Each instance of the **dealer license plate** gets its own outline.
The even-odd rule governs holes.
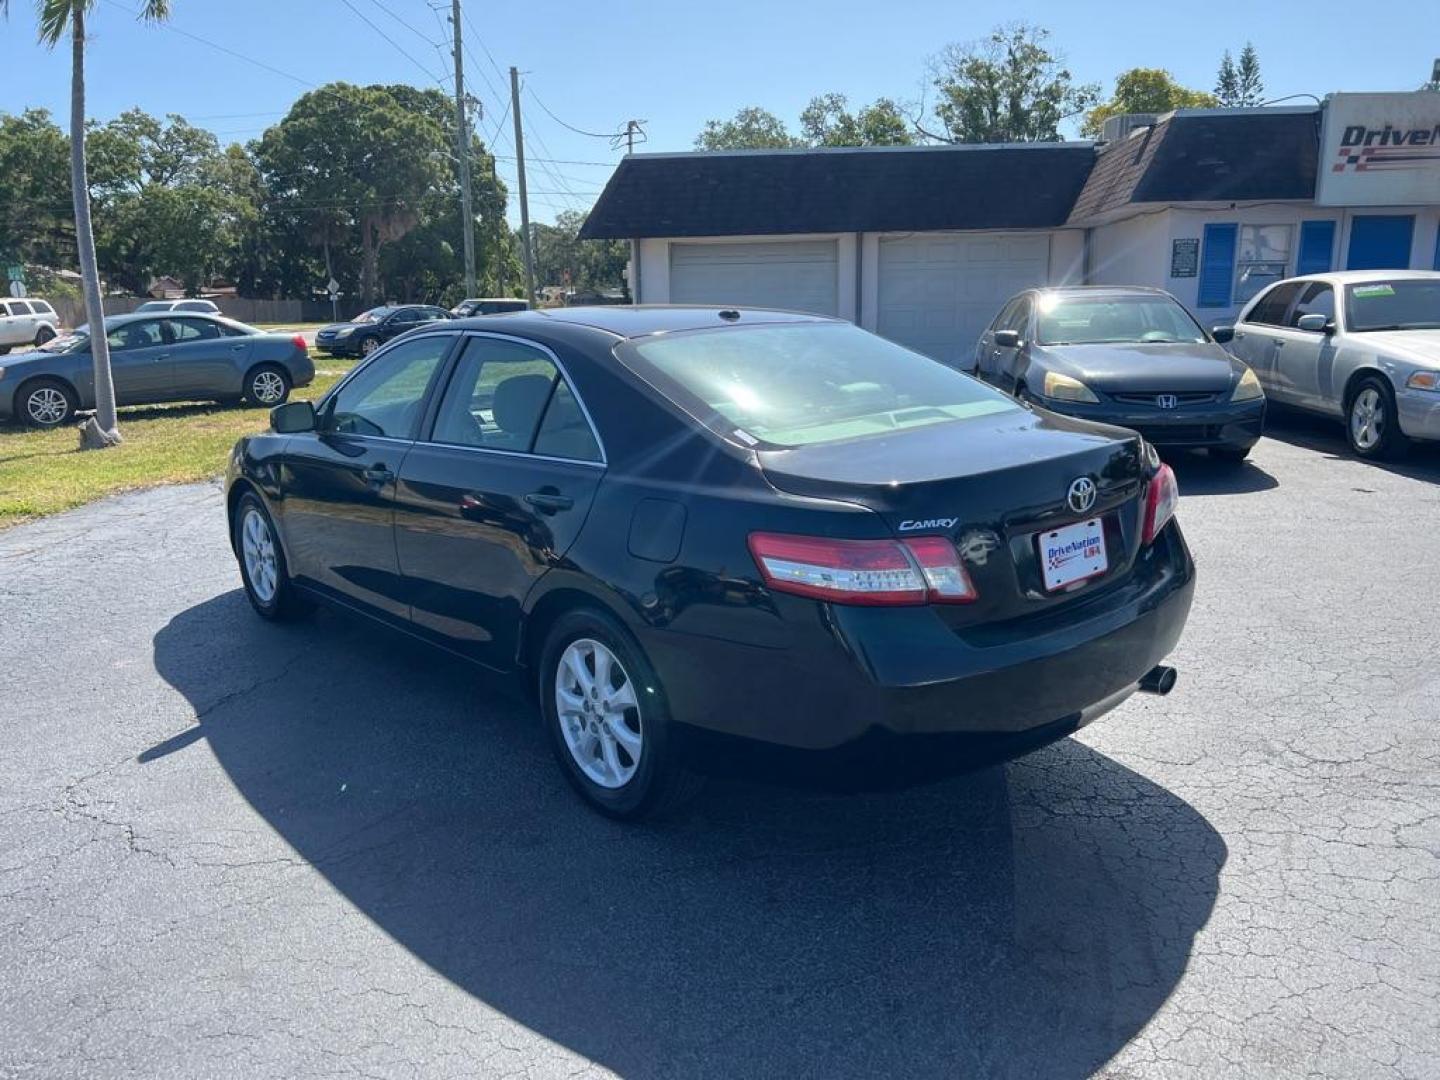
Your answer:
[[[1037,537],[1046,591],[1055,591],[1104,573],[1107,568],[1103,523],[1097,518],[1040,534]]]

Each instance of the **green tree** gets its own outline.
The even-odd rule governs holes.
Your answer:
[[[439,91],[332,83],[300,97],[282,121],[265,132],[256,150],[273,198],[282,209],[295,211],[326,238],[345,217],[359,233],[361,256],[360,294],[363,303],[374,303],[379,291],[379,254],[386,245],[402,239],[421,224],[421,207],[427,197],[446,186],[447,176],[453,171],[448,130],[418,96]]]
[[[1264,87],[1257,53],[1252,44],[1247,42],[1241,52],[1238,66],[1234,61],[1229,50],[1224,51],[1218,71],[1215,94],[1220,105],[1226,107],[1251,107],[1260,105],[1263,99]]]
[[[11,261],[34,262],[51,268],[71,259],[74,241],[71,202],[69,154],[67,139],[45,109],[35,109],[18,115],[0,114],[0,258]]]
[[[823,147],[844,147],[910,145],[914,140],[906,120],[899,107],[893,100],[883,97],[854,113],[849,112],[846,96],[836,93],[829,93],[813,98],[801,114],[800,125],[804,141],[809,145]]]
[[[1062,56],[1048,48],[1049,31],[1022,22],[998,27],[985,39],[964,45],[951,45],[932,61],[932,81],[940,97],[935,111],[944,130],[944,140],[959,143],[1058,141],[1060,123],[1091,108],[1099,98],[1099,84],[1075,84]]]
[[[1113,98],[1088,111],[1080,130],[1082,134],[1091,137],[1099,135],[1107,118],[1129,113],[1163,113],[1182,108],[1208,108],[1218,104],[1216,97],[1208,92],[1192,90],[1178,84],[1167,70],[1155,68],[1133,68],[1117,76]]]
[[[532,225],[536,263],[535,272],[537,280],[542,285],[568,285],[579,288],[605,289],[621,286],[625,279],[625,265],[630,256],[628,244],[615,240],[580,240],[578,235],[587,215],[577,211],[564,211],[557,214],[553,225]]]
[[[86,89],[84,69],[86,38],[86,20],[97,0],[37,0],[40,41],[53,48],[68,32],[72,45],[71,123],[70,128],[71,184],[75,215],[76,240],[91,341],[97,414],[86,425],[81,447],[102,448],[120,443],[108,344],[104,330],[104,316],[91,215],[86,164]],[[169,0],[143,0],[140,17],[154,22],[169,16]],[[10,0],[0,0],[0,11],[8,15]]]
[[[750,149],[787,149],[804,144],[791,136],[782,120],[766,110],[754,106],[740,109],[730,120],[709,120],[695,142],[695,149],[706,151]]]

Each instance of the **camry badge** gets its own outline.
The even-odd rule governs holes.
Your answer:
[[[1093,506],[1096,500],[1097,490],[1095,483],[1088,477],[1082,476],[1072,481],[1069,487],[1067,497],[1068,504],[1074,512],[1082,514],[1087,513]]]
[[[1156,396],[1156,404],[1162,409],[1174,409],[1178,403],[1177,395],[1170,393],[1161,393]]]

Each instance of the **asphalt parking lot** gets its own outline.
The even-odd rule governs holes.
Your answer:
[[[656,826],[622,827],[591,814],[565,788],[529,708],[458,664],[335,613],[278,629],[248,611],[226,543],[218,488],[204,484],[128,495],[0,534],[0,1037],[0,1074],[25,1077],[626,1076],[1432,1077],[1440,1073],[1440,664],[1436,537],[1440,532],[1440,454],[1429,451],[1388,469],[1349,459],[1336,428],[1287,417],[1240,471],[1180,458],[1181,518],[1201,570],[1200,586],[1169,699],[1136,698],[1080,735],[1009,766],[907,792],[847,797],[715,782],[684,817]]]

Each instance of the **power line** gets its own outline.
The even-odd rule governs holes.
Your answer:
[[[182,29],[168,22],[160,22],[160,28],[194,41],[312,89],[318,85],[313,82],[288,72]],[[116,0],[104,0],[108,4],[139,18],[141,13]]]
[[[447,84],[401,46],[388,34],[353,4],[352,0],[341,0],[339,1],[364,22],[400,53],[443,89]]]
[[[525,88],[535,102],[547,116],[561,126],[577,134],[589,137],[609,140],[615,137],[614,132],[604,134],[586,131],[576,127],[562,120],[550,110],[527,83]]]

